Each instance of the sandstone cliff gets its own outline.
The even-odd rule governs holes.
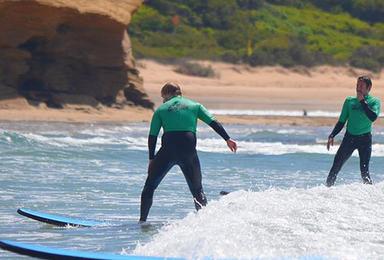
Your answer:
[[[154,106],[148,99],[142,87],[142,80],[135,66],[129,37],[126,30],[132,14],[141,4],[143,0],[0,0],[0,99],[12,98],[20,95],[26,97],[30,103],[37,104],[44,102],[50,107],[64,107],[69,104],[85,104],[95,106],[101,104],[121,107],[125,104],[130,104],[150,107]]]

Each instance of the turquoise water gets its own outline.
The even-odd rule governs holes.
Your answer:
[[[157,256],[178,256],[190,258],[201,258],[208,255],[217,258],[293,257],[315,255],[347,259],[380,259],[384,254],[384,218],[384,128],[375,127],[371,174],[376,185],[368,186],[360,184],[358,161],[356,154],[348,161],[339,175],[336,186],[328,190],[323,185],[338,145],[328,152],[325,147],[326,138],[331,129],[327,127],[281,127],[250,125],[227,125],[226,129],[234,139],[238,140],[239,150],[237,154],[231,154],[222,140],[210,128],[200,125],[198,135],[198,149],[203,171],[203,185],[210,204],[196,215],[193,203],[183,176],[177,167],[173,168],[156,191],[149,219],[153,225],[141,229],[137,224],[140,194],[146,177],[148,124],[73,124],[51,123],[14,123],[0,122],[0,238],[71,249]],[[15,211],[20,207],[76,217],[107,221],[106,225],[90,228],[60,228],[36,222],[18,215]],[[23,257],[0,250],[0,259],[19,259]],[[229,195],[223,197],[219,195],[221,190],[231,191]]]

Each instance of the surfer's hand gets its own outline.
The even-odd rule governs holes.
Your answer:
[[[357,91],[357,99],[360,101],[364,100],[364,95],[361,91]]]
[[[330,150],[330,146],[333,146],[334,142],[334,138],[332,137],[330,137],[328,138],[327,147],[328,152]]]
[[[231,139],[229,139],[225,142],[227,142],[227,145],[232,152],[236,152],[237,150],[237,145],[235,141]]]

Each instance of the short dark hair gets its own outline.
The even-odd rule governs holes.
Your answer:
[[[358,78],[359,81],[364,81],[367,86],[367,87],[371,87],[372,86],[372,82],[369,76],[364,75],[359,77]]]
[[[162,87],[161,92],[162,95],[168,95],[173,96],[182,95],[181,89],[179,85],[175,83],[169,82]]]

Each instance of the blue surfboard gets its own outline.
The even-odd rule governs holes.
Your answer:
[[[100,252],[91,252],[72,250],[61,249],[57,248],[38,245],[8,240],[0,240],[0,248],[9,251],[19,254],[38,258],[45,259],[76,260],[116,260],[145,260],[143,259],[154,260],[166,259],[173,260],[182,260],[182,258],[176,258],[154,257],[144,256],[126,255],[122,255]]]
[[[0,240],[0,248],[12,252],[19,254],[43,259],[72,260],[143,260],[147,259],[150,260],[159,260],[163,259],[174,260],[185,260],[184,258],[168,257],[154,257],[148,256],[126,255],[113,254],[109,253],[101,252],[91,252],[75,250],[70,250],[44,246],[33,244],[14,241],[8,240]],[[321,256],[301,256],[299,257],[280,257],[273,258],[271,259],[291,260],[289,259],[308,260],[314,260],[337,259],[333,258]],[[204,257],[203,260],[211,260],[211,257]],[[257,256],[255,259],[259,259]]]
[[[20,207],[17,211],[19,214],[38,221],[58,226],[66,226],[87,227],[91,227],[100,225],[104,225],[107,223],[106,222],[94,220],[89,220],[78,218],[71,217],[52,214],[21,208]]]

